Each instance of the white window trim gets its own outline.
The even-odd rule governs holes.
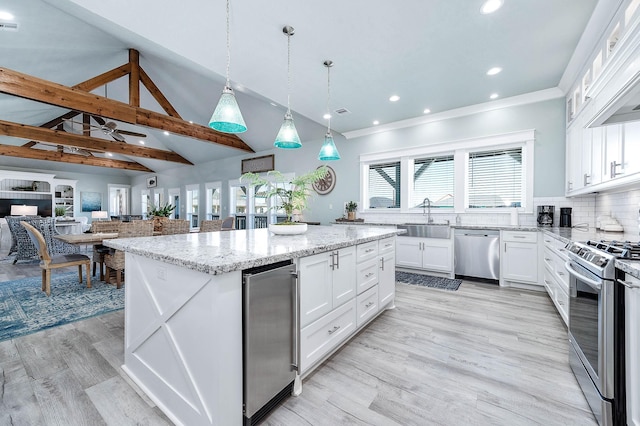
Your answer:
[[[211,206],[212,202],[211,195],[209,189],[218,189],[221,193],[222,185],[222,181],[215,181],[213,182],[205,182],[205,195],[206,200],[205,211],[205,219],[212,216]],[[222,197],[220,197],[220,201],[221,205],[220,207],[221,213],[220,211],[220,216],[222,216]]]
[[[523,165],[524,172],[523,207],[518,208],[519,213],[533,213],[533,181],[535,130],[531,129],[516,132],[444,142],[423,146],[360,155],[360,196],[359,205],[363,207],[362,211],[367,213],[382,214],[391,212],[400,213],[415,213],[422,209],[410,207],[410,202],[412,190],[412,172],[414,159],[427,156],[454,155],[454,171],[455,175],[454,192],[454,209],[446,208],[437,210],[443,213],[488,213],[505,212],[505,208],[466,209],[467,189],[467,175],[468,155],[469,151],[473,151],[522,147]],[[377,209],[363,208],[367,205],[369,184],[368,175],[370,165],[385,162],[397,162],[401,162],[401,201],[400,208]]]
[[[189,220],[190,229],[194,229],[199,227],[192,227],[192,215],[194,214],[198,215],[198,226],[202,218],[200,217],[199,211],[201,207],[201,202],[198,206],[198,211],[194,212],[190,211],[191,206],[188,205],[189,196],[189,192],[197,190],[198,192],[198,198],[200,198],[200,184],[189,184],[184,186],[185,188],[185,219]]]
[[[174,196],[178,196],[180,200],[180,206],[175,206],[176,208],[171,212],[170,217],[171,219],[175,219],[176,210],[177,208],[182,206],[183,204],[181,198],[180,192],[180,188],[169,188],[167,191],[167,196],[170,202],[173,203]],[[180,211],[177,212],[179,217],[181,216]]]

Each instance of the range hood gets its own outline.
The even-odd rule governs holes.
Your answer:
[[[586,127],[595,127],[631,121],[640,120],[640,71],[638,71],[613,97],[596,115]]]

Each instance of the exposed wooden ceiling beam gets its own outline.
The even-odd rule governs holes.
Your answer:
[[[72,86],[72,88],[82,90],[88,92],[95,89],[124,76],[129,74],[131,67],[129,63],[128,63],[121,66],[106,72],[83,82],[76,85]]]
[[[0,120],[0,135],[20,138],[31,139],[38,141],[55,144],[82,148],[102,152],[110,152],[116,154],[174,162],[183,164],[192,165],[192,163],[175,152],[117,142],[111,142],[103,139],[56,130],[54,130],[31,126]]]
[[[168,115],[176,118],[183,119],[164,95],[147,74],[141,66],[139,70],[140,80],[158,103],[165,111]]]
[[[0,155],[41,160],[61,162],[85,165],[145,172],[152,172],[154,171],[138,163],[120,160],[95,157],[90,157],[74,154],[68,154],[55,151],[27,148],[19,146],[4,145],[0,144]]]
[[[129,63],[130,67],[129,78],[129,105],[136,107],[140,107],[140,77],[139,54],[137,50],[133,49],[129,49]]]
[[[61,107],[98,115],[132,124],[168,131],[177,134],[223,145],[249,152],[255,151],[236,136],[218,132],[207,127],[189,123],[183,120],[163,115],[152,111],[139,108],[77,89],[72,88],[24,74],[0,66],[0,92]]]

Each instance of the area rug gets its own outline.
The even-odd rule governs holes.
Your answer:
[[[83,282],[79,284],[77,272],[55,274],[53,272],[51,280],[51,296],[47,297],[45,292],[41,291],[41,280],[40,276],[11,281],[0,282],[0,341],[5,340],[90,317],[124,308],[124,290],[100,281],[96,277],[92,277],[92,288],[86,288],[86,278],[83,277]]]
[[[457,291],[463,280],[456,279],[452,279],[441,277],[404,272],[400,271],[396,271],[396,281],[399,282],[413,285],[417,285],[451,291]]]

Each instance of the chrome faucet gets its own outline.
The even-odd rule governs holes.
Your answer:
[[[425,197],[422,204],[423,204],[423,215],[425,215],[425,208],[427,211],[426,210],[427,219],[427,223],[431,223],[433,222],[433,218],[431,216],[431,202],[429,198]]]

